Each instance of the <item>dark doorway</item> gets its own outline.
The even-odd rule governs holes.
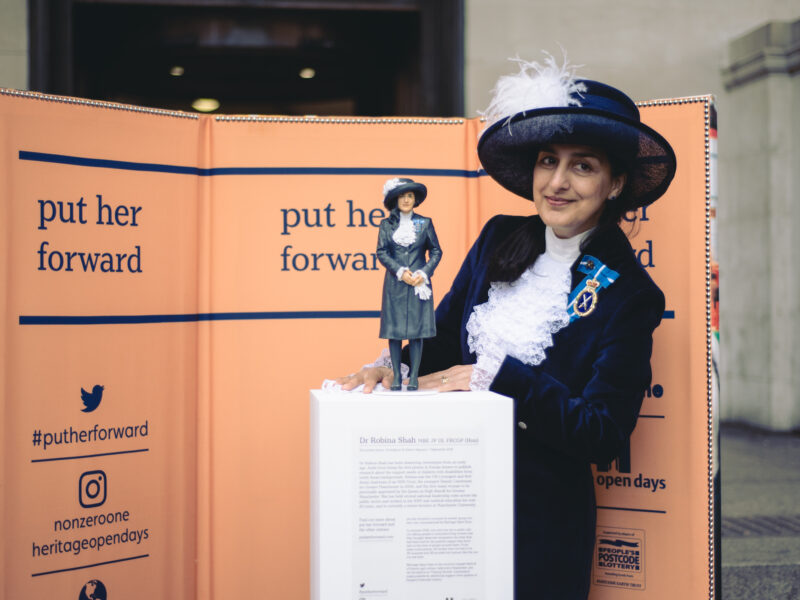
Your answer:
[[[270,114],[460,116],[463,112],[463,0],[432,0],[384,2],[278,1],[30,0],[31,90],[188,111],[199,97],[219,101],[218,113]]]

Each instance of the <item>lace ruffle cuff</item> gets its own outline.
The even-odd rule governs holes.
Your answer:
[[[376,367],[385,367],[392,368],[390,353],[385,348],[374,362],[363,365],[362,369]],[[325,379],[320,388],[325,391],[343,391],[341,385],[334,380]],[[401,377],[404,379],[408,377],[410,369],[408,365],[401,363]],[[380,391],[385,390],[379,381],[373,391]],[[364,386],[361,384],[349,392],[361,392]]]

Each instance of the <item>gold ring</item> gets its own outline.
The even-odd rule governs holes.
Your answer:
[[[441,382],[443,383],[441,384],[447,384],[448,380],[448,377],[446,376],[442,376]]]

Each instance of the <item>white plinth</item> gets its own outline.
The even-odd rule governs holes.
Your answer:
[[[312,600],[412,600],[491,600],[513,598],[513,408],[511,399],[489,392],[456,392],[418,396],[403,394],[377,396],[315,390],[311,392],[311,596]]]

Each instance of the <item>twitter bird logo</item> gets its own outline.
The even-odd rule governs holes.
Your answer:
[[[93,388],[91,393],[82,388],[81,389],[81,397],[85,407],[81,412],[93,412],[100,404],[103,394],[104,386],[96,385]]]

